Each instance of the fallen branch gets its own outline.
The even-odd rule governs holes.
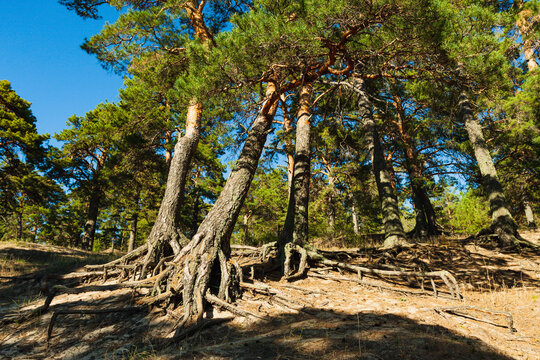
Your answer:
[[[457,306],[455,307],[439,307],[432,309],[440,314],[443,312],[454,315],[461,316],[473,320],[486,323],[495,326],[508,328],[510,332],[518,332],[513,326],[513,318],[510,312],[505,312],[495,311],[479,308],[475,306]],[[501,315],[506,316],[508,322],[507,326],[498,324],[488,320],[474,317],[468,314],[465,314],[459,311],[462,310],[473,310],[486,313],[493,315]]]

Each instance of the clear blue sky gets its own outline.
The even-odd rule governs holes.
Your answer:
[[[56,0],[0,0],[0,13],[2,17],[0,28],[0,79],[10,81],[13,89],[24,99],[32,103],[31,108],[37,119],[37,128],[40,133],[48,133],[52,135],[66,127],[67,118],[74,114],[83,115],[101,102],[107,101],[112,102],[117,100],[118,89],[122,86],[122,78],[103,69],[94,56],[88,54],[79,47],[84,40],[100,31],[106,20],[113,23],[116,15],[113,8],[103,13],[103,19],[95,20],[85,20],[58,4]]]

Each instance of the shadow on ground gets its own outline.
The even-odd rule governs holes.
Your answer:
[[[59,320],[48,348],[44,334],[33,339],[27,337],[11,343],[8,348],[0,351],[0,356],[11,358],[49,359],[53,358],[72,359],[92,359],[97,358],[124,359],[155,357],[169,359],[371,359],[476,359],[507,360],[511,358],[501,354],[478,339],[464,337],[440,326],[422,324],[407,318],[395,315],[363,312],[353,315],[321,309],[308,309],[309,314],[284,315],[243,325],[231,323],[203,330],[187,339],[164,348],[156,336],[161,326],[166,327],[170,325],[152,321],[143,313],[127,316],[118,314],[94,315],[66,315]],[[26,326],[33,326],[42,331],[39,322],[47,322],[44,318]],[[126,299],[119,298],[114,300],[124,303]]]
[[[15,245],[5,244],[0,250],[0,268],[2,275],[0,279],[0,311],[34,300],[40,296],[42,281],[46,279],[47,286],[54,286],[62,275],[68,274],[85,265],[104,263],[115,258],[113,255],[92,253],[71,249],[33,244],[26,244],[22,247]]]

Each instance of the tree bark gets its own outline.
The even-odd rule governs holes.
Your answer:
[[[413,163],[410,163],[405,165],[411,184],[411,188],[413,195],[413,202],[415,210],[416,220],[416,225],[412,232],[417,236],[432,236],[441,234],[440,228],[437,222],[436,214],[426,189],[425,183],[422,177],[421,172],[417,165]]]
[[[136,213],[135,211],[132,215],[130,227],[130,231],[128,245],[128,252],[129,252],[133,251],[137,236],[138,215],[137,211]]]
[[[23,216],[22,211],[16,211],[16,218],[17,222],[16,231],[16,240],[19,242],[23,240]]]
[[[537,229],[537,224],[536,224],[533,210],[528,199],[525,199],[524,202],[525,212],[528,229],[535,230]]]
[[[195,235],[199,225],[199,215],[201,208],[201,201],[199,192],[197,191],[195,195],[195,198],[193,208],[192,221],[191,236]]]
[[[128,253],[132,251],[133,251],[134,247],[137,237],[137,228],[138,224],[139,208],[140,194],[140,190],[139,190],[136,195],[134,200],[135,208],[132,214],[131,219],[129,235],[128,244]]]
[[[517,5],[519,11],[516,24],[518,27],[519,34],[522,39],[524,57],[529,71],[532,71],[538,67],[538,64],[535,57],[536,45],[534,23],[539,19],[540,15],[534,13],[529,9],[523,9],[524,1],[515,1],[513,5]]]
[[[384,150],[381,143],[372,111],[372,106],[367,94],[363,83],[357,80],[357,84],[356,89],[359,94],[359,113],[361,117],[365,131],[366,139],[371,156],[372,164],[372,168],[376,182],[381,206],[385,236],[384,247],[391,247],[406,243],[404,230],[401,222],[397,196],[391,182],[391,177],[384,156]]]
[[[403,107],[401,98],[397,94],[394,98],[394,103],[397,111],[397,115],[395,121],[405,156],[405,168],[408,174],[411,185],[412,197],[415,213],[416,222],[415,227],[411,232],[412,236],[419,237],[437,235],[441,233],[440,227],[437,222],[436,215],[428,194],[422,172],[422,168],[419,164],[417,154],[415,150],[417,146],[415,140],[410,134],[407,118]]]
[[[281,95],[281,107],[283,114],[284,118],[283,125],[283,129],[285,133],[284,148],[286,156],[287,162],[287,173],[288,185],[289,197],[290,199],[292,186],[294,169],[294,150],[291,138],[290,137],[292,130],[291,118],[288,113],[285,103],[285,97]]]
[[[93,251],[93,247],[98,216],[101,197],[102,196],[100,187],[98,185],[94,185],[94,187],[91,193],[89,200],[87,216],[84,228],[84,232],[82,240],[82,248],[89,251]]]
[[[284,248],[287,243],[291,242],[297,245],[302,246],[308,242],[308,217],[309,195],[309,187],[311,175],[310,166],[310,154],[311,108],[312,88],[312,84],[307,84],[300,89],[299,96],[299,108],[297,116],[296,139],[295,145],[294,166],[288,209],[284,229],[284,233],[278,246],[280,254],[283,254]]]
[[[188,239],[178,229],[180,211],[183,204],[184,191],[190,164],[199,142],[202,116],[202,103],[196,99],[192,99],[187,109],[185,136],[179,139],[174,149],[174,154],[170,161],[170,165],[165,192],[156,221],[147,240],[148,250],[141,273],[141,278],[146,275],[146,269],[154,256],[156,261],[158,257],[162,255],[157,252],[167,243],[175,254],[179,253],[182,247],[188,243]],[[214,43],[213,36],[204,21],[203,12],[206,1],[191,0],[185,2],[182,6],[185,10],[195,34],[207,48]]]
[[[185,134],[176,142],[167,180],[166,188],[155,223],[147,240],[150,249],[152,249],[165,244],[169,244],[175,253],[179,252],[182,246],[187,243],[186,238],[178,230],[180,211],[183,204],[183,197],[191,160],[196,150],[200,137],[200,131],[202,115],[202,105],[195,100],[192,100],[187,110],[186,125]],[[155,255],[152,250],[148,252],[149,257]]]
[[[209,289],[223,299],[228,300],[235,296],[231,291],[231,282],[234,277],[234,266],[227,260],[230,255],[230,238],[256,170],[269,131],[271,127],[277,104],[277,97],[274,85],[270,83],[267,87],[267,98],[253,124],[239,157],[216,202],[199,227],[197,233],[190,242],[174,260],[179,261],[185,259],[183,271],[177,273],[173,279],[173,284],[177,283],[182,285],[185,320],[192,318],[200,321],[204,312],[204,299]]]
[[[353,230],[355,235],[358,235],[360,231],[360,226],[358,216],[357,201],[353,194],[352,196],[351,194],[351,202],[352,200],[351,209],[353,226]]]
[[[242,225],[244,234],[243,235],[243,241],[244,245],[249,243],[251,239],[250,232],[250,220],[252,216],[252,211],[249,211],[243,215],[243,223]]]
[[[531,32],[533,31],[533,27],[531,23],[528,19],[530,19],[532,14],[528,11],[522,10],[518,16],[517,24],[519,29],[519,32],[522,37],[524,57],[527,62],[527,66],[529,73],[533,72],[538,66],[535,56],[535,43],[531,37]],[[536,229],[537,227],[534,217],[534,214],[526,195],[523,203],[528,227],[530,229]],[[516,2],[521,10],[523,6],[523,1]]]
[[[333,237],[335,233],[335,220],[336,216],[335,201],[336,193],[335,180],[336,180],[332,173],[332,169],[328,167],[328,185],[329,189],[328,204],[328,225],[329,229]]]
[[[488,231],[498,234],[503,245],[512,245],[519,236],[517,232],[517,226],[508,209],[504,193],[503,188],[498,178],[497,172],[485,141],[480,123],[473,112],[472,107],[466,94],[462,93],[460,97],[460,106],[461,116],[466,128],[483,181],[485,190],[488,197],[492,223]]]
[[[169,170],[172,159],[173,156],[172,151],[169,147],[170,144],[172,140],[172,131],[168,130],[167,130],[165,134],[165,158],[166,168]],[[167,119],[167,123],[171,122]]]

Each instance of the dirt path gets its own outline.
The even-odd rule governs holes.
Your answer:
[[[237,305],[258,314],[266,319],[238,318],[201,330],[184,340],[167,345],[165,339],[172,335],[178,314],[165,309],[155,309],[151,312],[58,315],[47,343],[47,331],[53,311],[60,309],[114,308],[140,305],[140,294],[130,289],[60,295],[54,299],[50,311],[43,315],[20,323],[13,323],[0,330],[0,358],[13,359],[316,359],[540,359],[540,311],[538,305],[540,294],[540,255],[533,253],[507,254],[473,245],[461,246],[448,243],[413,253],[405,251],[395,257],[404,262],[420,259],[434,270],[445,269],[454,273],[460,282],[465,299],[461,301],[452,299],[443,292],[437,298],[431,295],[415,295],[354,283],[356,277],[350,274],[341,274],[330,269],[322,272],[335,277],[347,277],[352,281],[339,281],[309,277],[292,283],[273,281],[271,273],[255,279],[279,291],[288,301],[247,291]],[[370,283],[406,290],[411,287],[371,278]],[[20,311],[36,308],[43,303],[43,297],[21,305]],[[468,308],[454,313],[436,309],[470,305],[488,312]],[[511,313],[515,333],[508,328],[508,316],[497,312]],[[214,311],[213,318],[230,317],[231,313]],[[350,261],[368,262],[373,260],[360,257]],[[25,280],[29,289],[36,285]]]

